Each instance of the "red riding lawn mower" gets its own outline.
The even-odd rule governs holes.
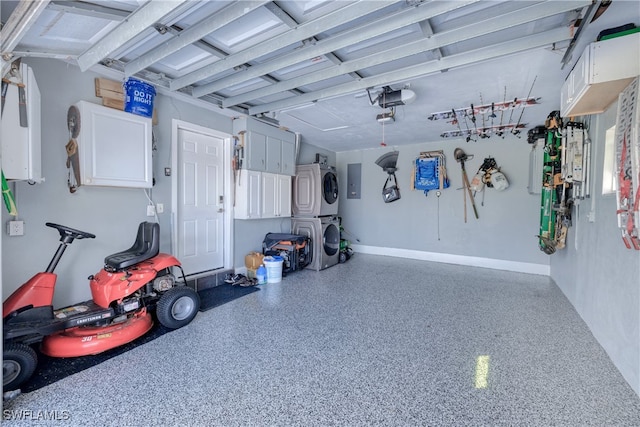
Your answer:
[[[96,274],[89,277],[92,300],[55,310],[52,305],[57,276],[54,271],[66,248],[76,239],[95,238],[93,234],[52,223],[45,223],[50,227],[57,229],[60,235],[60,244],[45,272],[37,273],[3,302],[3,389],[7,391],[14,390],[31,377],[37,366],[37,355],[32,346],[40,342],[40,352],[52,357],[72,357],[94,355],[130,342],[148,332],[154,326],[150,311],[154,307],[157,320],[164,326],[173,330],[188,325],[196,315],[200,306],[200,298],[196,291],[186,286],[186,279],[180,263],[175,257],[159,252],[159,227],[158,223],[144,222],[139,225],[136,241],[131,248],[105,257],[105,267]],[[182,283],[178,283],[173,273],[174,267],[180,270]]]

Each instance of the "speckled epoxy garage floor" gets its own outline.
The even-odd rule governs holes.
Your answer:
[[[6,411],[58,411],[60,420],[37,425],[154,426],[261,426],[265,425],[332,426],[387,425],[398,426],[560,425],[565,426],[596,425],[640,426],[640,399],[626,383],[563,294],[548,277],[370,255],[356,254],[349,262],[318,272],[307,270],[288,275],[281,283],[263,285],[259,291],[198,315],[191,324],[94,367],[3,404]],[[6,420],[6,425],[34,424]]]

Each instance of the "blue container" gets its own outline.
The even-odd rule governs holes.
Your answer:
[[[259,285],[266,284],[267,282],[267,271],[264,265],[259,265],[261,266],[257,269],[256,276],[257,282]]]
[[[156,94],[155,88],[151,85],[145,82],[132,78],[128,78],[123,85],[125,96],[124,111],[135,114],[147,117],[152,117],[153,113],[153,108],[154,98]]]

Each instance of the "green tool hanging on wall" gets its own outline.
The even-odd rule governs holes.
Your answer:
[[[5,178],[3,170],[1,173],[1,179],[2,193],[5,205],[9,214],[13,216],[17,216],[18,214],[14,198],[12,193]]]
[[[548,117],[545,125],[546,129],[546,136],[544,150],[541,199],[540,222],[539,247],[543,252],[549,255],[555,253],[556,249],[564,247],[564,240],[566,236],[566,228],[559,219],[557,210],[561,199],[564,186],[561,176],[562,134],[561,136],[562,122],[559,111],[553,111]]]

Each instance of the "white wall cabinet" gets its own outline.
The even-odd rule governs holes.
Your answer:
[[[253,118],[241,118],[234,121],[234,134],[238,135],[240,132],[244,131],[244,157],[242,160],[243,167],[251,170],[292,176],[295,175],[295,135],[292,133],[259,121]]]
[[[81,184],[89,186],[103,186],[145,188],[149,188],[153,186],[152,165],[152,119],[80,100],[76,105],[80,112],[81,122],[79,135],[77,139],[80,162]]]
[[[32,69],[25,64],[21,64],[19,69],[22,77],[22,81],[25,85],[26,105],[24,112],[26,112],[26,127],[24,120],[21,126],[19,102],[19,90],[15,78],[9,77],[10,82],[6,88],[6,92],[3,96],[3,106],[2,119],[0,123],[0,136],[2,152],[2,168],[6,179],[14,180],[25,180],[38,182],[42,181],[41,162],[41,96]]]
[[[291,216],[291,176],[261,172],[244,169],[240,171],[239,176],[236,182],[235,204],[234,215],[235,219],[261,219],[283,217],[287,217]]]
[[[291,184],[292,180],[291,176],[267,173],[262,173],[262,208],[261,210],[262,218],[287,217],[291,217]]]
[[[617,99],[620,94],[636,76],[640,75],[640,32],[628,35],[592,43],[587,47],[567,78],[561,90],[561,116],[566,117],[602,113]]]

